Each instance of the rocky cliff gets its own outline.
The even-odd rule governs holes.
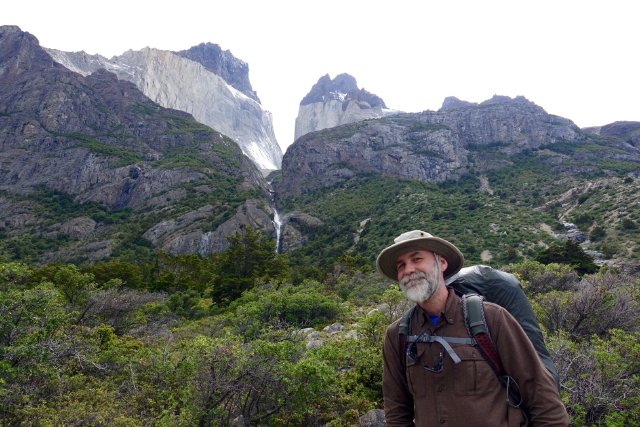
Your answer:
[[[49,251],[42,260],[97,258],[107,257],[122,244],[122,238],[136,239],[136,228],[149,239],[154,248],[177,253],[198,253],[205,255],[225,247],[227,236],[234,233],[239,224],[249,224],[275,236],[270,219],[272,212],[268,205],[268,185],[256,167],[229,138],[197,122],[188,113],[164,108],[152,102],[134,85],[103,69],[86,76],[72,72],[55,61],[40,47],[36,38],[14,26],[0,27],[0,207],[0,231],[7,239],[20,239],[22,235],[36,236]],[[121,228],[117,229],[119,217],[127,217]],[[45,205],[52,198],[57,198],[57,204]],[[91,212],[88,216],[79,211]]]
[[[247,96],[260,103],[257,93],[253,89],[249,79],[249,68],[247,63],[235,57],[229,50],[223,51],[219,45],[211,43],[202,43],[187,50],[176,52],[181,56],[199,63],[203,65],[208,70],[221,77],[227,83]]]
[[[406,113],[340,126],[305,135],[288,148],[282,167],[282,181],[278,187],[279,192],[289,195],[296,195],[325,186],[330,186],[360,174],[377,174],[424,181],[439,182],[458,178],[468,172],[478,172],[509,163],[509,156],[527,150],[536,150],[559,143],[582,144],[590,138],[568,119],[548,114],[540,107],[522,97],[513,98],[497,96],[477,105],[452,98],[446,99],[441,110],[410,114]],[[621,147],[621,151],[609,154],[618,158],[637,161],[638,151]],[[555,155],[552,161],[562,162],[561,156]]]
[[[301,102],[295,124],[295,140],[308,133],[341,125],[384,116],[394,112],[386,108],[383,100],[377,96],[363,89],[359,89],[355,78],[347,74],[341,74],[332,79],[327,75],[320,78]]]
[[[162,106],[188,112],[197,120],[232,138],[249,158],[265,171],[279,169],[281,164],[282,152],[275,138],[271,114],[263,109],[255,92],[252,88],[248,76],[248,65],[234,57],[229,51],[222,51],[219,46],[207,42],[178,53],[147,48],[137,51],[128,51],[119,56],[108,59],[99,55],[89,55],[83,52],[65,52],[53,49],[46,49],[53,59],[70,70],[86,76],[102,68],[115,73],[119,79],[132,82],[148,97]]]
[[[595,128],[587,128],[586,131],[592,132],[598,135],[619,139],[637,148],[640,148],[640,122],[622,121],[618,121],[607,125]]]

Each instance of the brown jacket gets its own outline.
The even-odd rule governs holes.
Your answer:
[[[486,321],[505,370],[517,383],[530,416],[529,425],[522,411],[509,405],[506,398],[506,389],[499,381],[495,373],[477,349],[468,344],[450,344],[462,361],[456,365],[440,343],[418,343],[414,360],[407,359],[406,374],[399,355],[398,320],[387,328],[384,345],[384,363],[383,386],[385,414],[387,426],[433,426],[438,425],[461,426],[564,426],[568,425],[568,415],[559,397],[555,383],[538,358],[535,349],[518,323],[506,310],[497,305],[485,302]],[[418,335],[427,330],[429,334],[450,337],[469,337],[464,321],[461,299],[450,289],[445,309],[434,328],[428,316],[419,306],[414,312],[411,322],[411,335]],[[439,373],[429,372],[423,366],[436,367],[441,351],[443,355],[443,370]]]

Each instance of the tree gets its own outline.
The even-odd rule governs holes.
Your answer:
[[[156,257],[153,265],[147,267],[146,277],[147,287],[153,290],[165,291],[171,293],[179,291],[185,292],[190,291],[195,291],[202,294],[212,285],[215,274],[216,274],[213,259],[209,258],[204,259],[194,254],[185,254],[173,256],[165,253],[159,253]]]
[[[112,279],[117,278],[121,280],[124,287],[135,289],[141,289],[143,285],[143,275],[139,266],[126,261],[115,259],[111,259],[109,260],[101,261],[91,265],[82,267],[82,271],[93,275],[97,283],[105,283]]]
[[[244,291],[253,287],[258,279],[285,279],[288,275],[288,267],[285,259],[275,251],[275,243],[265,235],[254,228],[244,226],[229,238],[230,248],[222,253],[217,269],[217,275],[214,281],[214,287],[212,291],[212,296],[215,302],[225,305],[239,297]]]
[[[579,275],[595,273],[598,269],[590,256],[586,254],[578,244],[571,240],[567,240],[563,243],[554,244],[537,255],[534,259],[544,264],[557,263],[571,265]]]
[[[48,281],[52,282],[55,286],[65,297],[72,306],[79,307],[85,303],[91,291],[97,287],[93,275],[89,273],[84,273],[76,266],[72,264],[65,265],[53,264],[48,264],[34,271],[34,278],[35,282]]]
[[[59,291],[47,283],[29,289],[19,290],[15,288],[0,292],[0,424],[4,424],[4,420],[11,420],[6,425],[16,425],[17,408],[23,405],[49,398],[51,393],[55,393],[55,375],[57,363],[64,363],[66,354],[60,338],[61,331],[67,326],[70,317],[66,311],[64,298]]]
[[[527,260],[516,264],[509,265],[505,269],[516,275],[529,295],[533,295],[545,293],[552,291],[565,291],[575,289],[579,280],[577,273],[571,266],[566,264],[550,263],[546,265],[534,260]]]

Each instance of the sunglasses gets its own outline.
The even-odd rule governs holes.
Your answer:
[[[429,366],[426,364],[422,365],[425,370],[432,373],[438,374],[443,372],[444,368],[444,356],[443,351],[440,351],[436,361],[433,366]],[[417,347],[415,342],[408,346],[406,355],[408,360],[416,364],[420,361],[417,360]]]

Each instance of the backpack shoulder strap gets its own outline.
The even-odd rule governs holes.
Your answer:
[[[410,333],[411,329],[411,319],[416,308],[415,304],[413,307],[406,311],[401,319],[400,319],[398,335],[398,344],[399,357],[403,366],[406,362],[405,355],[407,343],[407,337]]]
[[[486,321],[485,317],[483,304],[484,298],[480,295],[471,293],[462,296],[463,310],[466,325],[470,336],[475,339],[481,353],[495,372],[499,376],[504,374],[504,370],[499,356],[492,341]]]
[[[509,403],[515,407],[521,407],[522,401],[517,384],[505,371],[498,353],[494,344],[491,338],[484,313],[484,308],[483,304],[484,298],[477,294],[471,293],[463,295],[462,299],[465,322],[470,335],[475,340],[480,352],[495,372],[500,382],[506,387]],[[527,416],[526,408],[522,408]]]

